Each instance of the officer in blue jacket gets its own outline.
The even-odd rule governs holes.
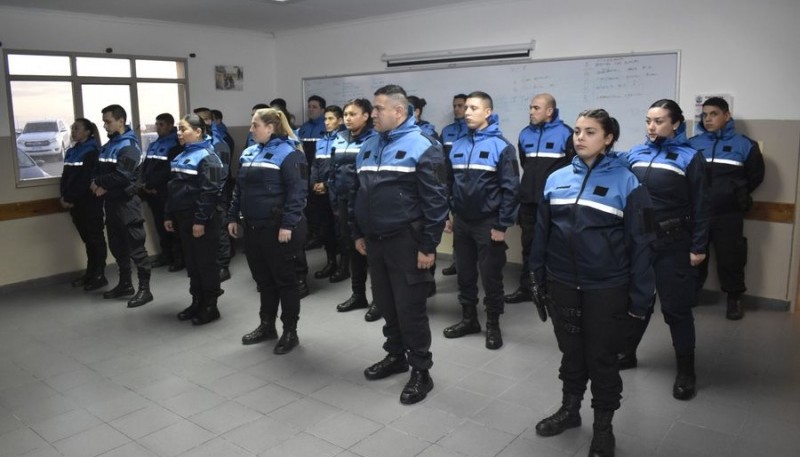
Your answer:
[[[615,441],[611,424],[614,413],[620,406],[622,383],[615,355],[629,327],[649,313],[654,288],[652,204],[646,189],[627,168],[626,163],[611,151],[619,135],[619,124],[604,109],[582,111],[575,123],[574,142],[577,155],[570,164],[552,173],[547,179],[540,203],[530,262],[532,297],[544,321],[550,315],[562,357],[559,376],[562,382],[563,401],[560,410],[536,424],[536,433],[541,436],[552,436],[581,425],[580,405],[586,390],[587,381],[591,380],[592,404],[594,411],[593,438],[590,445],[589,457],[614,456]]]
[[[677,364],[677,374],[673,389],[673,397],[680,400],[690,400],[695,394],[695,331],[692,307],[696,297],[695,282],[697,272],[695,267],[705,259],[708,239],[708,215],[709,199],[704,158],[687,143],[684,119],[680,106],[672,100],[662,99],[653,103],[647,113],[647,142],[631,149],[625,156],[631,170],[650,194],[654,205],[657,239],[654,246],[656,253],[654,264],[657,291],[665,322],[669,325]],[[620,368],[632,368],[638,365],[635,352],[649,321],[650,313],[620,356]]]
[[[461,93],[455,95],[452,102],[454,122],[442,128],[441,139],[444,149],[445,156],[448,157],[453,144],[457,140],[467,135],[468,129],[465,119],[465,106],[467,95]],[[454,249],[451,265],[442,269],[442,274],[446,276],[455,275],[457,271],[456,266],[456,254]]]
[[[184,263],[180,240],[164,228],[164,210],[168,196],[167,184],[170,177],[170,162],[181,152],[182,148],[178,141],[174,118],[170,113],[163,113],[156,116],[155,128],[159,138],[149,144],[145,157],[140,168],[139,178],[140,194],[150,208],[152,212],[162,254],[151,264],[153,268],[170,264],[169,271],[173,272],[183,269]]]
[[[69,210],[73,222],[85,247],[87,258],[87,267],[84,275],[72,281],[72,287],[81,287],[86,291],[96,290],[109,284],[104,274],[107,255],[107,248],[103,228],[103,200],[95,196],[89,188],[94,170],[98,163],[100,141],[97,126],[86,118],[77,118],[71,127],[71,137],[75,144],[66,151],[60,185],[61,195],[60,202],[62,207]]]
[[[572,130],[560,119],[555,99],[551,94],[542,93],[534,96],[531,100],[529,107],[530,124],[520,132],[518,143],[519,160],[523,170],[519,193],[520,206],[518,219],[521,230],[523,268],[518,289],[505,297],[506,303],[520,303],[531,299],[528,290],[528,274],[527,267],[536,222],[537,206],[542,197],[545,182],[552,172],[570,163],[574,155],[572,144]]]
[[[440,241],[448,211],[445,184],[445,160],[440,143],[422,133],[416,123],[404,89],[396,85],[387,85],[375,91],[372,116],[378,134],[363,144],[356,160],[357,179],[355,189],[353,233],[356,249],[368,258],[374,300],[385,320],[384,330],[386,357],[364,370],[365,377],[370,380],[383,378],[412,369],[412,373],[400,397],[401,404],[411,404],[423,400],[434,386],[429,371],[432,365],[430,328],[426,308],[426,299],[433,277],[429,270],[434,265],[436,248]]]
[[[408,96],[408,100],[414,109],[414,116],[418,125],[423,133],[436,139],[439,140],[439,137],[434,125],[429,122],[424,120],[421,118],[424,107],[427,105],[427,101],[423,98],[411,95],[413,96]]]
[[[220,279],[217,264],[217,255],[222,220],[217,210],[223,183],[223,165],[207,136],[207,125],[200,116],[193,114],[184,117],[179,124],[178,137],[185,149],[171,161],[172,174],[168,184],[169,190],[164,226],[168,232],[178,232],[183,248],[187,270],[190,280],[191,305],[177,314],[179,321],[191,320],[193,325],[203,325],[221,318],[216,302],[220,292]]]
[[[713,244],[717,259],[717,269],[722,291],[727,292],[727,319],[740,320],[743,316],[741,296],[746,290],[744,279],[744,269],[747,259],[747,240],[743,235],[743,224],[744,214],[752,204],[751,193],[763,182],[765,171],[764,160],[758,144],[746,136],[736,132],[728,103],[720,97],[712,97],[704,102],[702,123],[697,125],[698,134],[689,140],[689,144],[705,157],[710,187],[710,216],[709,241]],[[699,265],[699,275],[696,286],[699,292],[708,276],[708,258]]]
[[[489,349],[499,349],[503,344],[498,317],[504,312],[503,289],[503,271],[506,261],[505,231],[516,222],[518,206],[519,171],[514,147],[502,135],[497,114],[493,114],[493,101],[487,93],[477,91],[469,94],[466,103],[466,122],[470,130],[468,134],[455,142],[450,153],[448,164],[452,178],[451,189],[451,208],[455,220],[453,224],[454,248],[457,254],[458,301],[462,308],[462,321],[443,330],[446,338],[457,338],[482,331],[477,315],[479,271],[485,296],[484,301],[487,317],[485,346]]]
[[[102,295],[108,299],[134,295],[128,302],[128,308],[141,306],[153,300],[150,285],[151,268],[145,246],[145,233],[141,202],[137,194],[135,173],[141,158],[141,151],[137,135],[126,125],[127,113],[122,106],[114,104],[103,108],[102,117],[105,129],[109,136],[109,140],[101,151],[98,164],[90,186],[91,191],[98,197],[104,197],[104,204],[110,249],[117,262],[119,269],[119,284]],[[134,290],[131,278],[131,259],[136,264],[139,284],[138,291]]]
[[[277,354],[286,354],[299,344],[297,329],[300,307],[300,292],[297,286],[297,266],[307,232],[306,222],[303,215],[308,189],[308,170],[304,155],[284,113],[278,109],[268,108],[255,111],[250,127],[256,143],[241,154],[239,172],[228,214],[228,229],[231,236],[237,237],[239,233],[238,219],[241,214],[244,226],[245,252],[250,269],[260,292],[260,323],[256,329],[242,337],[242,343],[246,345],[277,338],[275,323],[279,306],[282,312],[283,333],[272,351]]]

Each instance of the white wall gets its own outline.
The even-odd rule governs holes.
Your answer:
[[[105,48],[111,47],[117,55],[188,57],[190,53],[197,53],[197,58],[188,59],[189,97],[191,108],[203,105],[223,110],[229,125],[249,125],[249,112],[254,100],[268,100],[275,91],[274,64],[274,40],[267,35],[231,30],[143,22],[106,17],[0,8],[0,25],[2,45],[5,49],[104,53]],[[61,214],[0,222],[0,252],[4,253],[0,272],[0,285],[77,270],[83,267],[84,258],[80,242],[67,214]],[[4,76],[0,77],[0,204],[58,197],[58,184],[16,189],[13,169],[9,117]],[[214,65],[241,65],[244,70],[244,91],[215,91]],[[153,236],[148,244],[152,248]]]

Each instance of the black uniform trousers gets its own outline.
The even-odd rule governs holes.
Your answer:
[[[202,295],[206,297],[216,297],[220,288],[220,279],[216,253],[218,248],[221,220],[217,213],[213,213],[212,218],[206,223],[204,235],[198,238],[193,237],[194,210],[174,212],[173,219],[174,227],[181,241],[187,272],[190,279],[190,293],[194,296]]]
[[[454,222],[454,248],[458,253],[456,264],[458,287],[458,301],[463,306],[475,306],[478,302],[478,280],[479,272],[485,294],[484,303],[487,313],[493,313],[502,314],[504,310],[503,289],[503,269],[506,263],[507,243],[492,241],[490,232],[496,221],[496,217],[492,217],[479,221],[466,221],[457,216]]]
[[[696,293],[695,283],[698,270],[690,265],[690,245],[691,241],[687,233],[677,239],[668,239],[660,238],[654,246],[656,255],[653,266],[656,279],[656,289],[665,323],[669,326],[672,340],[675,351],[682,354],[690,352],[695,349],[695,330],[692,305],[695,301]],[[644,334],[649,323],[653,309],[651,308],[644,321],[636,325],[636,329],[630,333],[629,341],[625,348],[625,352],[634,353]]]
[[[534,234],[537,217],[538,205],[534,203],[519,203],[518,219],[521,230],[522,258],[523,266],[520,278],[520,286],[526,288],[528,287],[530,281],[528,265],[528,260],[531,253]]]
[[[624,341],[623,335],[627,333],[636,320],[628,315],[629,292],[627,286],[599,289],[580,289],[549,280],[548,285],[554,304],[553,309],[549,310],[559,348],[562,353],[562,360],[558,375],[563,384],[563,393],[583,397],[586,387],[587,381],[591,380],[592,408],[607,410],[619,409],[622,389],[622,381],[620,376],[617,355]]]
[[[311,191],[308,196],[309,216],[314,219],[314,224],[318,229],[318,235],[322,242],[328,259],[335,259],[338,252],[338,245],[335,226],[335,221],[330,199],[327,193],[321,195]]]
[[[110,249],[118,265],[120,272],[131,272],[130,263],[132,259],[137,268],[150,271],[150,264],[145,246],[146,235],[142,213],[141,199],[135,195],[127,199],[105,199],[105,205],[106,225]]]
[[[217,266],[217,273],[219,276],[219,270],[223,268],[229,268],[233,252],[233,248],[230,236],[228,232],[225,224],[221,224],[218,237],[217,258],[216,262]],[[225,219],[227,211],[226,209],[230,203],[230,199],[227,202],[223,201],[216,209],[217,217],[221,220]]]
[[[348,219],[348,210],[349,200],[345,199],[338,199],[334,210],[334,214],[336,221],[336,235],[338,239],[338,246],[341,254],[349,258],[351,277],[351,289],[354,294],[363,295],[366,293],[366,283],[368,275],[368,257],[362,255],[355,249],[350,225]]]
[[[709,231],[709,245],[713,247],[717,262],[717,271],[722,291],[731,294],[740,294],[746,291],[744,279],[744,271],[747,261],[747,239],[743,235],[743,212],[733,212],[711,216]],[[702,289],[708,274],[708,256],[698,267],[697,290]]]
[[[84,244],[87,257],[87,274],[95,276],[103,274],[106,265],[107,251],[107,247],[104,232],[103,200],[92,196],[84,200],[78,200],[70,210],[71,217],[80,237]]]
[[[182,241],[174,234],[166,231],[164,226],[165,212],[165,207],[168,196],[168,191],[165,186],[163,189],[158,189],[156,194],[152,194],[144,192],[140,194],[150,208],[153,215],[154,223],[159,240],[159,245],[161,249],[161,255],[173,262],[181,258],[182,255],[181,248]]]
[[[252,224],[245,221],[244,226],[245,253],[251,273],[260,290],[260,308],[259,315],[262,321],[276,319],[279,305],[284,330],[296,331],[300,309],[300,296],[297,284],[297,264],[308,234],[306,222],[303,218],[292,232],[291,240],[287,243],[280,243],[278,239],[279,223],[275,222]]]
[[[373,299],[385,321],[383,333],[386,338],[383,348],[390,354],[397,355],[406,354],[409,364],[414,368],[420,370],[429,370],[433,364],[430,351],[431,333],[426,307],[426,299],[433,276],[428,270],[417,269],[417,259],[419,244],[416,233],[410,227],[388,237],[368,237],[366,241],[369,269],[372,280]]]

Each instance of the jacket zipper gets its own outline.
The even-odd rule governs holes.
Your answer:
[[[600,157],[598,157],[592,166],[587,169],[586,177],[584,179],[575,200],[575,204],[572,213],[572,221],[573,231],[571,232],[570,243],[570,250],[573,266],[573,270],[575,273],[575,283],[578,290],[581,290],[578,274],[578,270],[575,252],[575,242],[574,244],[575,233],[574,229],[576,221],[576,217],[578,208],[578,202],[588,182],[588,180],[595,165]]]

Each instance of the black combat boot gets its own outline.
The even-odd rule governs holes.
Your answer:
[[[221,316],[217,306],[217,295],[206,296],[204,295],[198,312],[191,318],[192,325],[197,326],[206,324],[218,320]]]
[[[320,270],[314,273],[314,278],[319,279],[328,278],[338,270],[338,266],[334,256],[333,258],[329,258],[325,266]]]
[[[498,349],[503,346],[503,341],[499,323],[499,313],[487,312],[486,335],[486,340],[485,345],[487,349],[494,350]]]
[[[353,293],[351,297],[344,302],[337,305],[336,308],[338,312],[346,312],[351,311],[357,309],[361,309],[369,307],[369,304],[366,295],[362,293]]]
[[[309,287],[305,278],[298,280],[297,285],[300,300],[301,299],[306,297],[310,294],[310,290]]]
[[[365,377],[369,380],[376,380],[385,378],[394,374],[406,372],[409,370],[409,365],[405,354],[387,354],[387,356],[382,360],[372,365],[364,370]]]
[[[606,410],[594,409],[593,437],[590,446],[589,457],[614,457],[615,453],[615,438],[613,434],[612,420],[614,415],[614,410]]]
[[[139,283],[139,288],[135,295],[128,302],[127,307],[132,308],[139,307],[153,301],[153,296],[150,290],[150,281],[151,271],[148,269],[139,268],[137,271]]]
[[[277,331],[275,327],[275,317],[269,317],[265,320],[262,320],[258,327],[250,333],[246,334],[242,338],[242,345],[248,345],[255,344],[264,341],[278,338]]]
[[[103,299],[111,299],[123,297],[135,294],[136,292],[133,287],[131,279],[131,270],[121,271],[119,273],[119,282],[117,286],[103,293]]]
[[[350,278],[349,255],[341,255],[337,270],[329,276],[329,282],[333,283],[337,283],[345,280]]]
[[[579,427],[581,425],[580,408],[582,396],[570,394],[563,394],[562,405],[556,413],[540,421],[535,428],[538,435],[547,437],[557,435],[569,428]]]
[[[481,332],[481,327],[477,315],[477,305],[462,305],[462,320],[458,323],[444,329],[443,333],[446,338],[459,338],[467,335]]]
[[[529,289],[525,287],[520,286],[517,290],[510,294],[504,295],[504,303],[514,304],[532,300]]]
[[[220,282],[224,282],[232,278],[229,268],[225,267],[221,267],[219,272],[220,278]]]
[[[178,313],[177,314],[177,319],[180,321],[184,321],[191,320],[199,310],[202,300],[202,294],[192,294],[192,301],[189,307],[186,308]]]
[[[299,339],[296,330],[288,330],[284,328],[283,332],[278,342],[274,348],[273,351],[274,354],[281,355],[286,354],[292,351],[295,347],[299,345]]]
[[[677,374],[673,388],[673,398],[680,400],[689,400],[695,396],[696,391],[695,357],[694,348],[682,354],[676,350]]]
[[[627,352],[621,352],[617,354],[617,358],[619,370],[624,370],[636,368],[638,365],[638,360],[635,352],[625,351]]]
[[[434,384],[428,370],[423,370],[413,369],[409,380],[404,387],[400,397],[400,402],[403,404],[414,404],[425,399],[427,395],[433,388]]]
[[[743,318],[744,312],[741,299],[741,294],[737,293],[731,293],[727,295],[727,303],[726,318],[730,320],[739,320]]]
[[[91,276],[92,268],[88,264],[86,269],[82,275],[76,278],[71,281],[71,285],[73,288],[84,287],[87,282]]]
[[[373,322],[382,318],[382,314],[379,308],[376,304],[374,300],[373,300],[365,314],[364,319],[368,322]]]
[[[104,274],[105,266],[104,264],[102,265],[96,265],[92,267],[91,273],[85,282],[83,286],[84,291],[93,291],[106,286],[108,282]]]
[[[450,276],[455,275],[457,274],[457,270],[455,262],[454,261],[451,265],[443,269],[442,270],[442,275],[445,276]]]

